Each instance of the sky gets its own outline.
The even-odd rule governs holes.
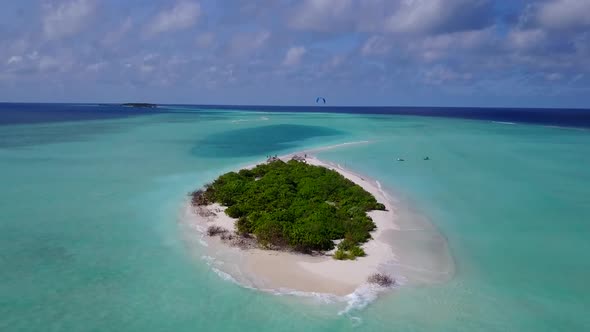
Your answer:
[[[0,4],[0,102],[144,102],[190,104],[312,105],[318,96],[324,96],[330,105],[380,106],[570,107],[590,109],[590,0],[232,0],[2,0]]]

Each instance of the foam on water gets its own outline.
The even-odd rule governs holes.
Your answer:
[[[271,290],[267,289],[262,291],[271,293],[280,296],[294,296],[314,299],[317,303],[326,304],[336,304],[340,303],[346,306],[336,313],[340,316],[349,315],[355,311],[359,311],[367,307],[368,305],[377,300],[380,294],[390,291],[394,288],[400,286],[396,283],[395,287],[383,287],[373,284],[366,283],[361,285],[353,292],[344,296],[340,296],[324,293],[310,292],[306,292],[287,289],[281,289]],[[352,315],[351,318],[355,318]]]
[[[278,289],[263,289],[261,290],[275,295],[282,296],[294,296],[306,298],[310,298],[316,300],[316,302],[325,304],[329,304],[337,302],[341,300],[341,298],[335,295],[331,294],[315,292],[307,292],[295,290],[284,288],[280,288]]]
[[[380,193],[388,200],[395,202],[398,202],[386,192],[382,187],[381,183],[377,180],[375,180],[375,182]]]
[[[346,296],[345,297],[346,303],[346,307],[341,311],[337,314],[342,315],[347,314],[354,310],[360,310],[364,308],[372,302],[376,300],[379,294],[380,293],[389,290],[388,288],[381,287],[377,285],[367,284],[363,284],[357,288],[354,292]]]
[[[238,119],[230,121],[233,123],[253,122],[268,121],[271,119],[269,117],[265,116],[261,116],[261,117],[254,119]]]
[[[224,280],[232,282],[236,284],[241,285],[238,281],[229,274],[218,269],[219,268],[212,267],[212,270],[220,277]]]

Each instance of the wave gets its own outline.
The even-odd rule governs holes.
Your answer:
[[[261,289],[261,290],[275,295],[282,296],[295,296],[314,299],[321,303],[328,304],[337,302],[341,300],[341,297],[332,294],[313,292],[308,292],[300,291],[289,289],[282,288],[280,289]]]
[[[511,125],[515,125],[517,124],[513,122],[499,121],[493,121],[491,122],[499,124]]]
[[[338,313],[338,315],[345,315],[351,313],[352,311],[364,309],[368,305],[376,300],[380,292],[387,290],[387,289],[376,285],[364,284],[359,287],[352,293],[346,296],[345,297],[347,304],[345,308]]]
[[[253,122],[266,121],[270,120],[270,118],[266,116],[262,116],[257,119],[238,119],[230,121],[233,123],[252,122],[253,120]]]
[[[210,268],[216,274],[222,279],[233,283],[237,285],[246,287],[246,286],[237,281],[234,277],[227,273],[214,266],[215,265],[221,265],[224,263],[222,262],[217,260],[213,257],[211,256],[203,255],[201,257]]]
[[[229,274],[218,269],[219,268],[212,267],[212,270],[220,277],[224,280],[232,282],[239,285],[241,284]]]
[[[294,296],[313,299],[318,303],[323,304],[344,304],[345,306],[342,310],[338,311],[336,315],[343,316],[348,316],[354,320],[361,320],[357,317],[351,316],[353,312],[362,310],[377,299],[380,294],[391,290],[392,289],[372,284],[363,284],[349,294],[344,296],[339,296],[327,293],[307,292],[288,289],[261,289],[259,290],[279,296]]]

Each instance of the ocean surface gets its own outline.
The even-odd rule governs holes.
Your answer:
[[[214,107],[171,105],[151,110],[123,108],[113,105],[31,104],[0,104],[0,331],[482,331],[590,331],[590,258],[590,110],[519,110],[469,109]],[[377,298],[357,296],[340,301],[319,294],[279,295],[241,287],[211,269],[180,215],[188,192],[229,170],[263,160],[265,156],[357,141],[371,142],[318,152],[318,157],[378,180],[409,211],[427,219],[446,239],[455,263],[455,274],[445,282],[401,286]],[[408,236],[399,240],[400,248],[421,239]]]

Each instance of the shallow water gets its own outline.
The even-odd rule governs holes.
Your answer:
[[[590,247],[590,167],[590,133],[582,130],[464,120],[386,115],[262,113],[212,111],[200,113],[154,114],[87,121],[1,125],[0,130],[0,257],[0,331],[163,331],[222,330],[226,331],[305,330],[340,331],[346,330],[483,331],[580,331],[590,329],[586,308],[590,307],[590,261],[584,258]],[[186,230],[177,220],[187,192],[224,172],[277,154],[360,140],[372,143],[320,152],[318,156],[379,180],[384,188],[409,205],[408,217],[420,215],[436,230],[392,240],[398,247],[411,246],[430,234],[442,234],[447,240],[457,268],[452,280],[432,285],[405,285],[361,308],[372,299],[349,299],[357,306],[341,315],[347,303],[329,303],[322,297],[280,296],[243,288],[218,276],[186,240]]]

